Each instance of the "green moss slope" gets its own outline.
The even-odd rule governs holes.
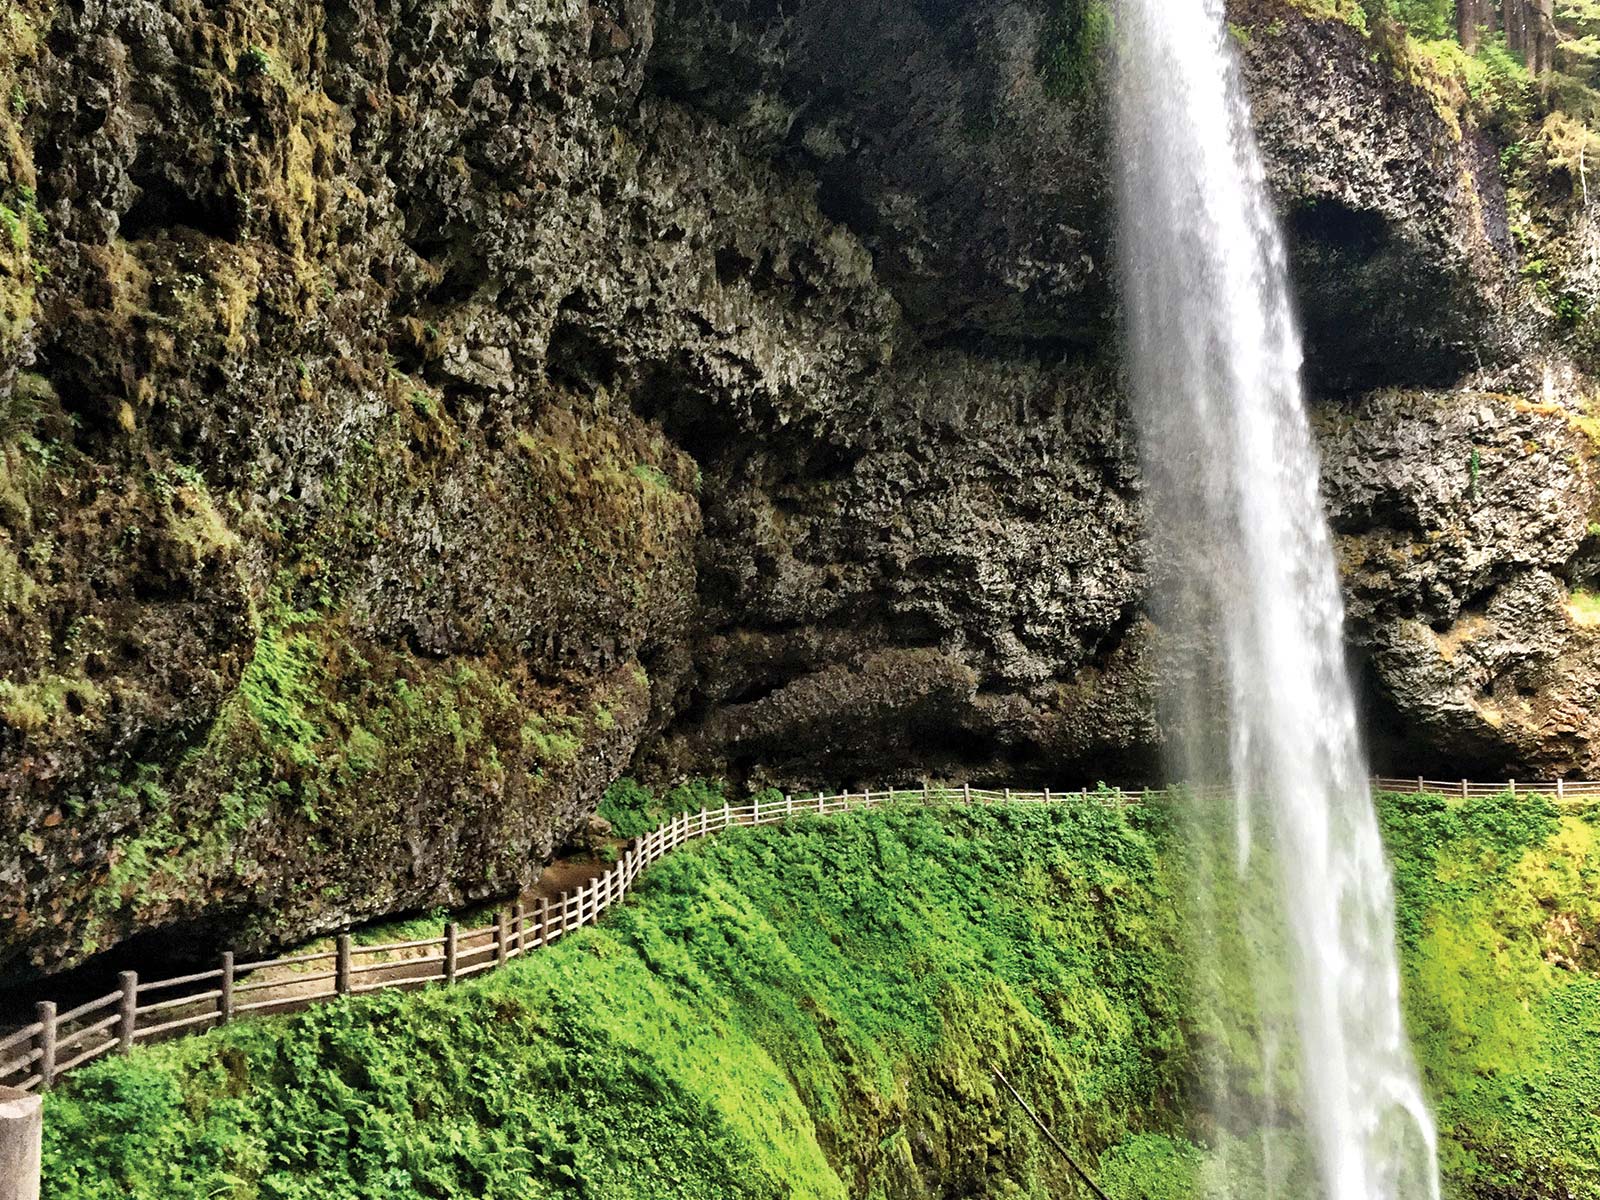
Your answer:
[[[1600,1197],[1600,824],[1596,813],[1560,815],[1547,799],[1523,795],[1458,802],[1435,796],[1387,796],[1381,810],[1396,869],[1408,1018],[1436,1108],[1446,1175],[1474,1195]]]
[[[996,1091],[989,1068],[1000,1064],[1118,1198],[1197,1196],[1222,1157],[1248,1170],[1260,1150],[1238,1145],[1203,1150],[1185,1140],[1186,1090],[1197,1035],[1187,1027],[1187,972],[1178,943],[1180,880],[1163,810],[1073,809],[894,809],[734,833],[666,860],[604,925],[458,989],[332,1005],[289,1019],[248,1024],[90,1067],[48,1100],[47,1194],[53,1197],[600,1197],[1040,1197],[1076,1194],[1030,1125]],[[1400,888],[1408,1011],[1440,1118],[1450,1193],[1464,1197],[1600,1196],[1600,1071],[1596,824],[1523,796],[1460,804],[1433,797],[1384,797],[1382,808]]]
[[[1174,1125],[1183,1048],[1172,906],[1150,836],[1113,809],[1063,811],[884,812],[733,835],[660,864],[634,901],[596,928],[456,991],[373,998],[163,1047],[84,1072],[50,1100],[48,1186],[53,1197],[661,1196],[668,1197],[1064,1195],[1063,1168],[996,1092],[989,1065],[1002,1063],[1073,1143],[1099,1149],[1138,1131]]]

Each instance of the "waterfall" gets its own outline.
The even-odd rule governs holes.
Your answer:
[[[1164,719],[1173,747],[1172,771],[1229,797],[1214,809],[1226,832],[1205,825],[1210,789],[1196,792],[1196,843],[1221,847],[1196,873],[1214,882],[1197,906],[1211,951],[1197,975],[1232,1026],[1216,1034],[1207,1117],[1218,1141],[1255,1142],[1248,1169],[1266,1177],[1268,1195],[1304,1195],[1306,1185],[1331,1200],[1438,1196],[1435,1137],[1407,1040],[1401,1009],[1392,891],[1371,796],[1342,640],[1343,614],[1331,537],[1319,500],[1318,462],[1300,385],[1301,348],[1289,298],[1284,245],[1270,205],[1222,0],[1118,0],[1116,111],[1120,265],[1134,409],[1146,466],[1157,585],[1153,608],[1165,651]]]

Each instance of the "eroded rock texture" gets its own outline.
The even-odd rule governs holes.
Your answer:
[[[68,964],[141,932],[260,946],[391,913],[513,892],[582,821],[620,772],[731,774],[789,785],[968,774],[1092,781],[1146,772],[1156,749],[1137,466],[1119,396],[1103,105],[1082,28],[1051,0],[857,0],[782,6],[762,0],[294,0],[273,6],[176,0],[23,1],[0,28],[0,201],[17,219],[0,232],[0,846],[0,953],[13,973]],[[1329,490],[1346,543],[1356,640],[1399,745],[1482,762],[1590,768],[1586,616],[1567,590],[1600,569],[1588,532],[1589,450],[1561,388],[1511,369],[1504,394],[1348,394],[1380,385],[1445,385],[1517,348],[1496,178],[1469,132],[1348,29],[1267,0],[1240,1],[1249,82],[1290,226],[1329,442]]]

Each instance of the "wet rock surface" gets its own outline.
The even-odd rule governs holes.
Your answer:
[[[623,771],[729,775],[792,786],[984,775],[1067,783],[1148,773],[1157,755],[1138,479],[1115,360],[1103,101],[1061,84],[1059,11],[1041,1],[776,5],[757,0],[430,0],[402,11],[368,0],[257,4],[122,0],[55,6],[29,0],[0,59],[24,102],[5,111],[0,201],[25,217],[0,270],[0,845],[0,972],[58,968],[140,934],[259,948],[380,916],[512,893],[586,823],[605,784]],[[1588,451],[1560,394],[1541,412],[1505,397],[1383,395],[1325,410],[1329,487],[1350,569],[1354,637],[1404,744],[1491,763],[1589,764],[1584,685],[1588,636],[1566,595],[1590,576]],[[1245,58],[1273,177],[1290,211],[1316,378],[1331,388],[1412,383],[1454,371],[1501,301],[1492,180],[1417,90],[1359,55],[1345,27],[1306,21],[1262,0],[1234,14],[1259,32]],[[1449,660],[1413,632],[1477,630]],[[1353,256],[1350,228],[1378,247]]]

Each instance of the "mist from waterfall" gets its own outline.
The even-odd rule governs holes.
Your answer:
[[[1222,0],[1116,0],[1116,148],[1120,261],[1131,380],[1153,524],[1154,610],[1166,657],[1163,719],[1173,746],[1172,775],[1203,785],[1190,808],[1197,886],[1193,915],[1204,936],[1196,982],[1211,1022],[1199,1039],[1209,1048],[1207,1125],[1217,1145],[1248,1146],[1220,1171],[1212,1190],[1299,1196],[1318,1189],[1329,1200],[1438,1196],[1434,1132],[1409,1049],[1401,1012],[1392,891],[1371,796],[1342,639],[1343,614],[1331,538],[1319,499],[1318,462],[1300,385],[1301,347],[1290,304],[1284,245],[1272,211]]]

